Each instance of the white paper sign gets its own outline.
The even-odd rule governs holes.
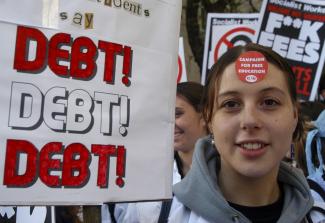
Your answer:
[[[0,21],[30,25],[42,27],[53,28],[58,28],[58,20],[59,0],[21,0],[17,1],[7,0],[0,0]]]
[[[106,18],[96,7],[97,2],[85,0],[85,5],[94,4],[94,8],[86,8],[100,18],[119,25],[115,27],[94,25],[92,29],[77,28],[72,29],[73,24],[65,26],[59,23],[60,30],[52,30],[36,27],[0,22],[0,26],[4,34],[0,38],[0,47],[6,54],[0,54],[1,71],[0,82],[0,145],[2,149],[0,153],[0,205],[97,204],[105,202],[166,199],[172,196],[171,188],[173,147],[174,109],[176,90],[177,56],[181,1],[138,0],[144,9],[148,3],[151,15],[147,17],[141,17],[114,7],[106,12]],[[158,28],[162,30],[157,32],[169,33],[166,39],[155,32]],[[82,6],[76,0],[75,9]],[[113,31],[108,36],[105,29]],[[169,19],[158,21],[157,17]],[[142,25],[145,20],[148,26]]]

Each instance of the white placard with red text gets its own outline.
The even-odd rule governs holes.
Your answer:
[[[179,29],[181,6],[181,2],[172,0],[163,1],[149,0],[125,1],[134,6],[120,8],[116,5],[106,6],[90,0],[60,1],[60,12],[81,11],[87,7],[87,26],[81,26],[59,18],[58,29],[49,29],[45,27],[25,25],[20,20],[15,23],[0,22],[2,33],[0,40],[0,47],[6,54],[0,54],[1,73],[0,80],[0,147],[0,205],[9,205],[99,204],[106,202],[167,199],[171,197],[173,148],[174,109],[176,85]]]

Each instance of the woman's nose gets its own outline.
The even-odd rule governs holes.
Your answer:
[[[248,130],[257,129],[261,127],[261,123],[259,111],[257,107],[252,104],[248,104],[246,105],[245,105],[241,112],[241,114],[240,127],[245,130]]]

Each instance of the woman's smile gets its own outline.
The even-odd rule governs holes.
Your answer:
[[[249,159],[256,159],[260,157],[266,153],[267,149],[269,144],[265,143],[264,141],[256,140],[244,140],[240,142],[235,144],[238,149],[243,156]]]

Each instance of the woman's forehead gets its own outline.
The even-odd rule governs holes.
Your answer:
[[[188,99],[184,96],[179,94],[177,94],[176,97],[176,106],[188,106],[188,105],[192,106]]]
[[[231,63],[226,67],[224,71],[220,76],[220,80],[215,83],[216,84],[217,94],[222,94],[227,91],[238,91],[242,92],[246,90],[255,90],[260,91],[266,88],[270,88],[275,87],[280,89],[285,92],[289,93],[289,89],[286,78],[286,74],[276,66],[271,63],[269,63],[267,72],[264,78],[257,82],[253,82],[253,83],[241,80],[240,76],[238,76],[236,69],[235,63]]]

